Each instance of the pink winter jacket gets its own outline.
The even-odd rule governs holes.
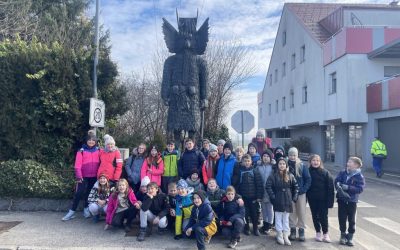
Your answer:
[[[150,163],[150,158],[149,156],[146,160],[145,159],[141,168],[141,179],[142,179],[146,176],[148,176],[151,182],[156,182],[159,187],[161,184],[161,176],[163,175],[164,171],[164,165],[161,156],[159,156],[159,158],[157,162],[158,163],[158,167]]]
[[[75,162],[75,175],[76,179],[81,179],[85,177],[95,177],[97,176],[97,172],[100,164],[100,151],[96,150],[92,152],[85,150],[83,148],[77,152]]]
[[[106,215],[106,224],[107,224],[111,225],[112,221],[112,219],[114,216],[118,207],[118,192],[114,192],[113,194],[109,196]],[[131,205],[133,205],[137,203],[137,200],[135,195],[131,188],[129,188],[128,193],[128,198],[129,200]]]

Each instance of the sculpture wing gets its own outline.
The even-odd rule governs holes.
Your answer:
[[[164,35],[164,39],[166,43],[168,49],[170,53],[177,53],[177,49],[178,37],[179,35],[176,29],[164,18],[161,19],[163,19],[163,23],[162,27]]]
[[[202,55],[205,52],[208,41],[209,33],[209,23],[208,25],[209,18],[207,18],[204,22],[203,24],[196,33],[195,40],[196,38],[196,52],[198,55]]]

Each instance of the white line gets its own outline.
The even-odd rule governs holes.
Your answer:
[[[390,220],[387,218],[377,218],[367,217],[363,217],[363,219],[364,219],[371,222],[392,232],[396,234],[400,235],[400,223]]]
[[[357,205],[357,208],[375,208],[376,206],[360,200],[359,201]],[[338,207],[337,203],[335,200],[334,207],[336,208]],[[309,205],[307,202],[307,207],[309,207]]]
[[[354,241],[365,248],[371,250],[399,250],[399,248],[395,246],[368,232],[364,230],[357,226]],[[339,226],[338,223],[338,218],[336,217],[329,217],[329,226],[340,232]]]

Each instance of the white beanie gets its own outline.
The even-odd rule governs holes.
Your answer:
[[[115,146],[115,141],[113,137],[107,134],[105,135],[103,136],[105,137],[103,137],[105,145],[110,144],[114,144]]]
[[[263,136],[261,137],[265,138],[265,130],[263,129],[259,129],[256,134],[256,136]]]
[[[145,176],[141,181],[141,186],[140,184],[141,188],[143,186],[147,186],[150,182],[150,180],[148,176]]]

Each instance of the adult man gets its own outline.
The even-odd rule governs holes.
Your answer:
[[[384,144],[380,141],[379,137],[375,137],[375,138],[372,143],[371,148],[371,154],[373,158],[373,167],[375,171],[378,178],[381,178],[383,174],[382,167],[382,162],[387,156],[387,152],[385,144]]]
[[[186,140],[185,145],[186,148],[181,157],[178,164],[178,173],[179,177],[185,179],[189,176],[191,175],[193,168],[197,169],[199,173],[201,173],[201,169],[204,161],[205,160],[204,156],[200,151],[195,148],[194,147],[194,141],[190,138]]]

